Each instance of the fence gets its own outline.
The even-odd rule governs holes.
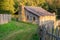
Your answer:
[[[44,24],[38,27],[40,27],[39,30],[40,28],[39,32],[40,38],[39,40],[60,40],[60,27],[56,27],[56,29],[55,29],[53,24],[55,23],[51,22],[48,22]]]
[[[11,15],[9,14],[0,14],[0,24],[9,23],[7,22],[11,21]]]

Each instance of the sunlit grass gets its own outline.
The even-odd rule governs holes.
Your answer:
[[[0,40],[4,39],[8,36],[10,36],[8,35],[14,33],[15,30],[16,32],[20,30],[24,30],[23,31],[18,33],[19,34],[14,35],[9,38],[6,39],[9,40],[38,40],[38,35],[36,31],[38,26],[34,24],[22,22],[11,21],[13,22],[10,22],[6,24],[0,25]]]

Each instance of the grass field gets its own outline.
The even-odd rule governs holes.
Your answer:
[[[22,22],[11,21],[13,22],[10,22],[6,24],[0,25],[0,40],[38,40],[38,36],[37,31],[38,26],[34,24]]]

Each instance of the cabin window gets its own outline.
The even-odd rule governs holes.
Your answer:
[[[29,20],[29,16],[27,14],[27,20]]]
[[[36,19],[35,16],[34,18],[33,16],[33,23]]]

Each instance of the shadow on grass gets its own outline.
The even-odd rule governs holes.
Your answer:
[[[36,33],[32,35],[31,40],[39,40],[39,35]]]

